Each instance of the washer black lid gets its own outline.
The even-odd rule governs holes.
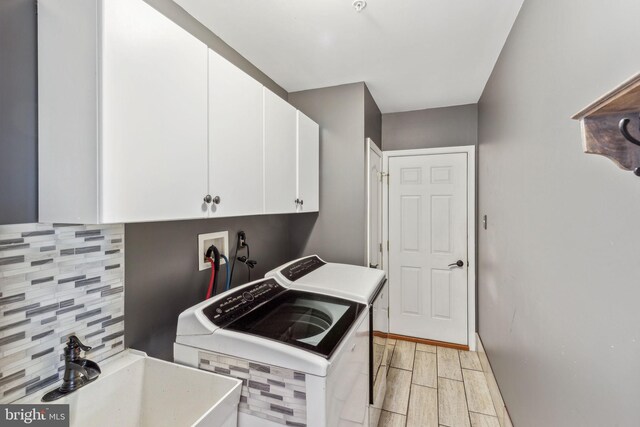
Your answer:
[[[292,290],[286,290],[230,322],[225,329],[246,333],[277,341],[313,352],[326,358],[330,357],[366,306],[359,303],[321,294]]]

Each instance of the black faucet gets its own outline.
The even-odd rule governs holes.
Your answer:
[[[97,363],[80,357],[80,351],[88,351],[92,348],[84,345],[75,335],[69,336],[64,352],[65,354],[65,368],[62,386],[45,394],[42,399],[43,402],[48,402],[59,399],[72,392],[97,379],[101,372]]]

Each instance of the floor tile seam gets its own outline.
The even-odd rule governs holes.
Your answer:
[[[464,381],[464,376],[462,371],[463,371],[460,360],[460,357],[459,350],[456,354],[458,358],[458,361],[460,365],[461,374],[463,378],[462,382],[463,386],[464,397],[466,405],[466,412],[467,419],[469,423],[469,426],[471,426],[471,420],[469,410],[469,404],[467,396],[467,389],[466,385]]]
[[[497,415],[492,415],[476,411],[472,411],[470,410],[468,411],[470,414],[472,413],[480,415],[482,415],[498,419]]]

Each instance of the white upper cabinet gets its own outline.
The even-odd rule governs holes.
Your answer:
[[[297,110],[297,168],[298,184],[297,186],[298,212],[314,212],[319,210],[319,126],[301,112]]]
[[[262,214],[264,209],[263,182],[263,91],[262,85],[216,53],[209,50],[209,162],[210,166],[209,179],[209,195],[220,198],[218,204],[212,203],[210,216],[233,216]]]
[[[69,0],[64,2],[40,1],[38,5],[39,45],[39,71],[40,221],[94,223],[131,222],[205,217],[209,214],[203,200],[207,190],[207,47],[142,0]]]
[[[207,71],[207,49],[205,45],[143,1],[111,0],[102,2],[103,22],[102,49],[102,119],[103,221],[108,222],[143,221],[204,216],[201,207],[207,186]]]
[[[264,189],[265,213],[269,214],[278,213],[296,213],[297,167],[296,142],[297,138],[296,109],[269,90],[264,87]]]
[[[39,221],[44,222],[93,224],[139,222],[318,211],[318,127],[315,123],[142,0],[38,0],[39,166]]]

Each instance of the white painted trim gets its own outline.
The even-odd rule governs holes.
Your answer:
[[[370,174],[369,172],[371,167],[370,158],[370,151],[374,151],[380,158],[383,158],[383,153],[373,141],[371,138],[366,138],[366,142],[365,147],[366,151],[365,155],[366,161],[366,167],[365,171],[366,177],[366,234],[365,245],[366,243],[364,264],[367,268],[370,263],[370,231],[371,227],[370,220],[370,198],[371,196],[370,191],[371,187],[370,182]],[[383,187],[383,193],[384,191],[384,185]],[[384,222],[384,215],[383,220]]]
[[[476,329],[476,206],[476,164],[475,160],[476,148],[472,146],[464,146],[385,151],[383,151],[383,171],[388,174],[389,168],[389,157],[398,157],[442,154],[467,153],[467,177],[468,211],[467,216],[468,226],[468,270],[468,324],[467,343],[471,351],[476,351],[476,341],[475,337]],[[389,242],[389,228],[388,221],[389,215],[388,180],[387,185],[383,185],[383,242]],[[388,278],[389,272],[389,259],[388,246],[383,243],[383,266]]]

